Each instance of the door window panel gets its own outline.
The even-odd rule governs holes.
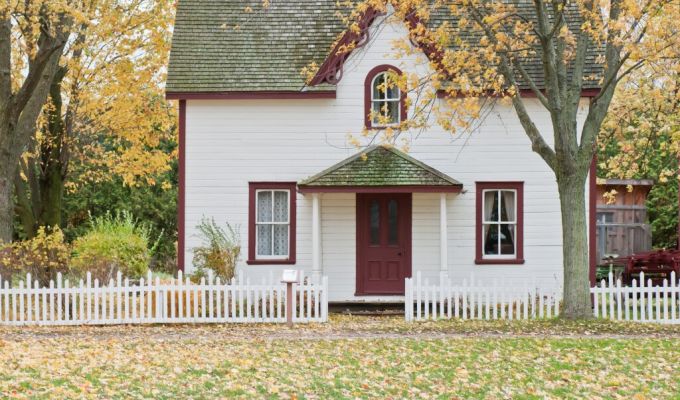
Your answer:
[[[389,226],[388,239],[388,244],[393,245],[399,244],[398,243],[398,202],[393,199],[388,202],[388,222]]]
[[[369,210],[370,228],[370,245],[376,245],[380,244],[380,204],[378,200],[372,200]]]

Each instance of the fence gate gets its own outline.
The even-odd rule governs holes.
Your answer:
[[[293,322],[326,322],[328,314],[328,277],[323,277],[320,282],[311,282],[311,278],[305,278],[302,283],[293,285],[292,305],[286,304],[286,285],[275,281],[272,276],[257,283],[242,279],[223,282],[211,275],[194,284],[179,271],[177,278],[163,280],[150,274],[133,285],[119,273],[116,279],[102,285],[88,273],[86,280],[73,285],[59,274],[55,282],[51,280],[48,287],[41,287],[37,281],[32,281],[30,274],[15,286],[0,277],[0,325],[89,325],[175,323],[281,323],[286,321],[286,307],[293,307]]]

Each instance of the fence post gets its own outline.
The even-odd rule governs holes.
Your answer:
[[[286,323],[289,328],[293,326],[293,302],[294,304],[293,297],[294,297],[293,290],[294,290],[293,286],[293,282],[286,282]]]
[[[676,276],[675,271],[671,271],[671,282],[670,286],[671,294],[671,320],[676,322],[676,310],[678,307],[678,300],[680,289],[680,283],[676,280]]]
[[[412,292],[412,283],[411,278],[405,278],[405,320],[409,323],[412,319],[412,309],[413,305],[411,300]]]
[[[416,275],[416,319],[420,321],[422,314],[421,315],[422,294],[422,280],[421,273],[419,270]]]
[[[26,302],[27,311],[26,316],[26,320],[30,323],[32,320],[32,298],[31,293],[32,283],[31,274],[29,273],[26,277],[26,291],[25,291],[27,299]],[[23,309],[22,312],[23,314]]]

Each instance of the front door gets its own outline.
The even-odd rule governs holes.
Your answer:
[[[357,194],[357,264],[356,295],[403,295],[405,288],[404,278],[411,276],[411,215],[412,197],[410,193],[384,194]]]

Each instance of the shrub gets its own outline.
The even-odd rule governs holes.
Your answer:
[[[156,181],[156,185],[126,185],[120,177],[113,177],[104,181],[84,179],[78,184],[78,190],[69,193],[64,199],[64,217],[65,225],[64,232],[67,241],[73,242],[77,237],[83,236],[90,228],[89,220],[93,217],[99,217],[105,215],[108,210],[127,210],[136,218],[151,228],[151,235],[154,239],[158,236],[159,242],[152,256],[151,267],[155,272],[159,270],[173,274],[177,271],[176,253],[177,229],[177,210],[176,163],[173,163],[173,169],[160,175],[151,177]],[[163,188],[168,182],[172,183],[171,188]],[[172,152],[173,147],[166,150]]]
[[[39,280],[40,285],[47,286],[50,280],[55,279],[58,272],[67,273],[70,253],[68,246],[65,242],[63,232],[57,227],[51,229],[40,226],[35,237],[31,239],[12,243],[0,246],[0,273],[3,277],[11,279],[12,275],[31,273],[33,279]]]
[[[84,235],[76,239],[73,244],[73,269],[82,274],[88,271],[92,271],[93,277],[105,282],[114,277],[119,270],[124,276],[134,279],[142,277],[148,270],[150,260],[157,242],[150,246],[150,227],[139,223],[129,212],[123,211],[114,217],[109,214],[91,219],[90,228]]]
[[[204,276],[209,269],[218,277],[226,281],[234,278],[236,265],[241,252],[240,241],[240,236],[238,232],[238,227],[234,228],[228,222],[225,229],[216,224],[213,218],[210,219],[203,217],[200,222],[196,227],[199,232],[198,236],[202,239],[203,245],[193,248],[193,264],[197,268],[196,277]]]

